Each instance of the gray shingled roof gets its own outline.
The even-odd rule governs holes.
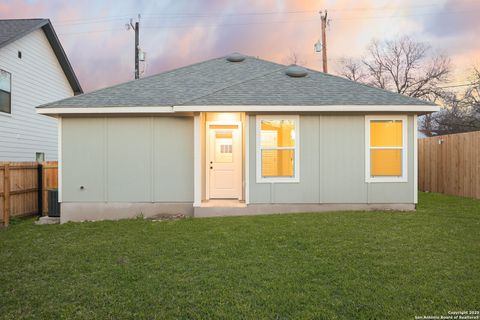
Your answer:
[[[315,106],[328,105],[427,105],[431,103],[361,84],[339,77],[308,69],[308,76],[301,78],[293,78],[286,75],[285,71],[288,66],[282,65],[252,57],[247,57],[243,62],[228,62],[225,57],[221,57],[159,74],[55,102],[39,107],[43,108],[74,107],[92,108],[97,107],[132,107],[198,105],[309,105]]]
[[[1,48],[21,38],[35,30],[42,28],[68,80],[75,94],[84,93],[70,63],[63,49],[59,40],[49,19],[39,19],[10,19],[0,20],[0,48]]]
[[[7,44],[21,37],[42,26],[48,20],[44,19],[15,19],[11,20],[0,20],[0,48]]]

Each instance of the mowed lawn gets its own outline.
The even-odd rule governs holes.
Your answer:
[[[8,229],[0,230],[0,319],[36,318],[49,319],[209,319],[213,318],[274,319],[410,319],[424,315],[446,315],[448,311],[480,310],[480,201],[433,194],[420,194],[419,211],[410,213],[390,212],[348,212],[197,219],[160,222],[153,222],[140,219],[111,222],[70,223],[63,225],[36,226],[33,219],[14,221]]]

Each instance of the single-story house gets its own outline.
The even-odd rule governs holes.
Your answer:
[[[417,116],[437,111],[439,107],[429,103],[298,66],[287,66],[239,54],[231,55],[206,61],[37,107],[39,113],[59,118],[59,141],[61,221],[110,219],[180,213],[191,216],[232,215],[341,210],[366,210],[385,209],[414,210],[417,202]]]

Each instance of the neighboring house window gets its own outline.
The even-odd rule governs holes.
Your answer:
[[[407,116],[366,116],[366,182],[407,182]]]
[[[299,116],[292,116],[287,115],[283,116],[256,116],[256,154],[257,182],[263,182],[267,183],[278,182],[299,182]]]
[[[11,75],[10,73],[0,69],[0,112],[9,113],[10,115],[11,111]]]
[[[36,161],[37,163],[41,163],[45,161],[45,153],[43,152],[36,152]]]

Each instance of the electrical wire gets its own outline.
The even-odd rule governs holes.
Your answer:
[[[235,16],[251,16],[274,15],[299,14],[318,14],[318,10],[293,10],[291,11],[271,11],[259,12],[219,13],[200,14],[192,13],[148,13],[140,15],[145,19],[149,17],[154,18],[189,18],[193,17],[214,18],[222,17],[226,16],[230,17]],[[122,14],[124,15],[110,16],[103,16],[87,19],[56,20],[57,25],[69,25],[97,23],[114,20],[126,19],[136,14]],[[378,7],[364,7],[342,8],[334,8],[327,10],[330,12],[341,12],[364,11],[393,11],[402,9],[402,7],[393,7],[382,6]],[[408,9],[413,8],[440,7],[438,3],[426,3],[424,4],[414,4],[407,7]],[[480,3],[476,3],[475,5],[480,5]]]
[[[142,29],[166,29],[189,28],[204,28],[221,27],[242,26],[259,25],[297,23],[307,23],[318,22],[318,19],[302,19],[304,20],[278,21],[265,21],[253,22],[231,23],[198,24],[174,25],[142,25]],[[380,16],[372,17],[344,18],[339,18],[333,19],[333,21],[356,20],[379,19],[390,19],[412,17],[420,16],[437,15],[447,15],[467,13],[471,11],[450,11],[452,12],[440,13],[417,14],[403,15]],[[117,29],[113,29],[97,30],[78,32],[69,32],[61,33],[58,35],[66,35],[83,34],[103,32],[118,30],[124,30],[122,27]]]

